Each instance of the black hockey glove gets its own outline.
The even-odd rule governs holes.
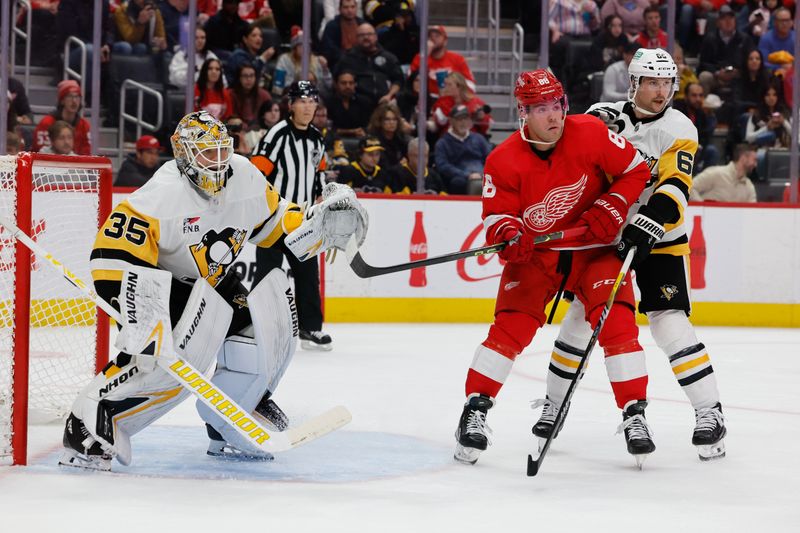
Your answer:
[[[634,267],[642,263],[650,253],[655,243],[663,237],[665,233],[664,226],[654,210],[643,204],[637,213],[623,229],[620,242],[617,246],[617,253],[620,258],[624,260],[630,248],[635,246],[636,250],[632,264]]]

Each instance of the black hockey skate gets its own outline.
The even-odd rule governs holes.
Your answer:
[[[271,398],[271,393],[268,391],[263,397],[255,409],[256,413],[265,419],[265,421],[279,431],[285,431],[289,426],[289,421],[288,417],[276,403]]]
[[[308,350],[312,350],[331,351],[333,347],[331,336],[321,331],[310,331],[301,329],[299,332],[299,336],[302,348]]]
[[[210,425],[206,424],[207,431],[210,441],[207,451],[207,455],[226,460],[256,462],[270,461],[274,459],[273,455],[262,450],[243,450],[225,441],[223,436]]]
[[[486,423],[487,411],[494,406],[494,400],[486,395],[478,394],[472,394],[467,398],[455,435],[457,443],[454,459],[460,462],[468,464],[475,464],[481,452],[487,449],[491,442],[488,436],[492,432]]]
[[[623,432],[626,440],[628,452],[633,455],[637,466],[640,470],[644,462],[648,455],[653,452],[656,448],[652,438],[652,432],[647,423],[645,416],[646,400],[628,402],[623,411],[623,422],[617,429],[617,433]]]
[[[75,467],[93,470],[110,471],[111,467],[112,456],[103,450],[100,443],[93,438],[81,420],[71,413],[65,424],[63,439],[64,450],[59,460],[59,465]]]
[[[536,410],[539,406],[544,408],[539,419],[532,428],[532,432],[538,439],[538,451],[541,452],[546,441],[550,437],[554,424],[559,412],[559,406],[557,405],[547,397],[546,399],[538,399],[532,402],[531,408]],[[563,426],[566,414],[566,412],[561,423],[555,431],[554,439],[557,437]],[[565,410],[568,411],[569,407],[568,405]]]
[[[693,433],[692,442],[698,449],[699,458],[704,461],[725,457],[724,438],[727,432],[724,422],[724,417],[722,411],[721,404],[719,403],[709,408],[703,408],[695,410],[696,424]]]

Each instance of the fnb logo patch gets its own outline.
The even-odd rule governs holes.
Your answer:
[[[183,234],[199,232],[199,224],[198,224],[200,217],[186,217],[183,222],[183,228],[182,230]]]

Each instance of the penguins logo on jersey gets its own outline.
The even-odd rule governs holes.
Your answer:
[[[651,178],[646,186],[648,187],[657,181],[658,177],[658,168],[657,168],[659,159],[655,157],[648,154],[641,149],[637,149],[637,150],[645,161],[650,171]]]
[[[238,306],[239,310],[240,309],[248,308],[248,304],[247,299],[245,294],[236,294],[233,298],[231,303]]]
[[[588,181],[587,175],[583,174],[579,180],[572,184],[555,188],[548,192],[542,201],[528,207],[523,214],[523,219],[527,227],[535,231],[545,231],[554,225],[558,220],[562,218],[573,208],[580,198]]]
[[[227,228],[218,233],[214,230],[210,230],[203,235],[199,243],[188,246],[201,276],[207,280],[211,286],[215,286],[225,275],[227,267],[232,263],[240,252],[245,241],[246,230]]]
[[[678,288],[673,285],[664,285],[660,287],[662,294],[661,298],[664,298],[669,301],[679,293]]]

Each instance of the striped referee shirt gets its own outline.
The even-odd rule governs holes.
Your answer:
[[[287,119],[277,123],[265,134],[254,149],[251,160],[265,175],[270,183],[275,187],[283,198],[300,205],[307,201],[311,205],[321,193],[323,182],[323,171],[325,167],[325,156],[324,145],[321,133],[312,124],[305,130],[298,129]]]

